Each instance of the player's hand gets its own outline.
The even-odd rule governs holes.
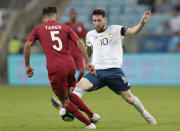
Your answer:
[[[96,71],[94,67],[91,63],[89,63],[85,64],[86,68],[85,66],[86,70],[87,70],[94,75],[96,75]]]
[[[142,24],[146,24],[149,19],[149,18],[151,14],[151,10],[149,10],[145,12],[142,18],[142,21],[141,19]]]
[[[29,66],[26,66],[26,74],[28,78],[29,76],[29,78],[33,76],[33,68]]]

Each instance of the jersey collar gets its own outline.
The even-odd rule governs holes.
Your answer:
[[[104,30],[98,31],[96,29],[97,33],[101,33],[105,31],[108,27],[107,26]]]

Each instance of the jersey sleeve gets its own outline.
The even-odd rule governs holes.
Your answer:
[[[87,32],[86,39],[86,45],[90,47],[92,47],[91,38],[90,34],[88,33]]]
[[[29,41],[33,43],[37,40],[37,28],[35,28],[31,33],[28,38],[27,41]]]
[[[126,27],[122,27],[121,30],[121,35],[124,36],[125,36],[125,33],[128,28]]]
[[[80,40],[80,39],[74,31],[69,27],[68,26],[69,32],[69,37],[74,43],[79,40]]]
[[[113,25],[113,29],[114,27],[118,33],[119,34],[121,39],[124,39],[125,33],[127,29],[127,28],[120,25]]]

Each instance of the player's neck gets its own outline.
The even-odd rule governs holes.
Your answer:
[[[48,16],[47,21],[56,21],[58,20],[54,17],[49,17]]]
[[[100,33],[104,32],[107,28],[106,24],[103,29],[99,31],[96,32]]]
[[[77,24],[76,20],[72,21],[70,21],[70,24],[74,26]]]

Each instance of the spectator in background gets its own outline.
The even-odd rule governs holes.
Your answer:
[[[168,48],[168,52],[172,53],[173,52],[180,52],[180,32],[176,32],[175,35],[176,36],[173,36],[169,42]]]
[[[158,27],[156,31],[156,33],[160,34],[169,33],[170,31],[168,30],[170,30],[168,21],[165,21],[165,20],[161,22],[161,26]]]
[[[174,9],[175,5],[173,1],[171,0],[156,0],[155,5],[155,12],[166,13],[170,12]]]
[[[80,38],[85,42],[86,33],[87,33],[82,23],[77,21],[77,13],[75,9],[71,9],[69,15],[70,21],[66,22],[65,24],[72,28],[73,30],[79,37]],[[84,68],[83,57],[81,53],[77,47],[76,44],[72,43],[74,44],[69,44],[69,49],[74,59],[76,66],[76,68],[79,72],[78,81],[80,80],[84,73]],[[69,42],[72,42],[70,39]]]
[[[148,5],[150,10],[153,12],[155,11],[154,6],[155,8],[155,0],[137,0],[137,3],[140,5]]]
[[[170,29],[173,34],[177,32],[180,32],[180,18],[179,13],[176,7],[172,12],[172,18],[170,20]]]
[[[180,0],[178,3],[177,1],[176,8],[179,13],[180,11]]]
[[[8,53],[11,54],[16,54],[20,53],[21,49],[22,45],[21,47],[21,42],[18,40],[16,36],[14,36],[13,39],[10,40],[8,44]]]

